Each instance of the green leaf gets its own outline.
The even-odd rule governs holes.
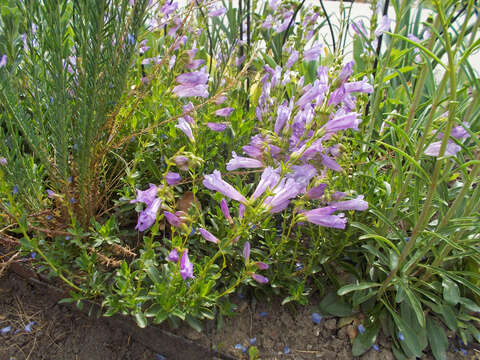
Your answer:
[[[357,284],[352,284],[346,285],[339,289],[337,292],[338,295],[341,296],[353,291],[358,291],[374,287],[379,287],[382,285],[378,283],[368,282],[361,282]]]
[[[162,282],[160,274],[157,268],[156,268],[151,264],[147,266],[146,265],[145,271],[154,284],[159,284]]]
[[[446,305],[442,305],[441,307],[440,305],[441,313],[446,325],[448,326],[450,330],[455,331],[456,331],[458,327],[455,313],[454,312],[450,306]]]
[[[187,323],[196,331],[200,333],[202,330],[202,325],[200,321],[196,318],[190,315],[187,315],[186,318]]]
[[[143,312],[139,311],[137,311],[134,315],[135,320],[137,324],[140,328],[145,328],[147,325],[147,320]]]
[[[443,297],[446,302],[451,305],[454,306],[458,304],[460,300],[460,295],[459,291],[458,286],[455,282],[446,277],[442,279],[443,293]]]
[[[324,313],[336,316],[342,317],[349,316],[353,314],[353,310],[350,305],[345,302],[338,297],[335,292],[329,292],[325,297],[319,305],[319,309]]]
[[[446,351],[448,347],[448,340],[446,335],[443,329],[437,321],[430,317],[427,317],[427,322],[426,320],[428,338],[431,349],[434,356],[436,360],[447,360]]]
[[[467,298],[461,297],[459,299],[459,303],[465,306],[466,309],[472,312],[480,312],[480,306],[479,306],[473,301]]]
[[[376,338],[378,334],[379,328],[378,323],[373,326],[367,328],[363,334],[359,334],[354,340],[352,347],[352,352],[353,356],[360,356],[370,349],[375,342]]]

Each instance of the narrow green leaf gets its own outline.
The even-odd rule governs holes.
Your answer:
[[[454,282],[448,278],[444,278],[442,282],[443,292],[443,297],[445,301],[449,304],[453,306],[457,305],[460,300],[460,295],[458,287],[458,285]]]
[[[428,338],[431,350],[436,360],[447,360],[446,352],[448,345],[448,340],[444,330],[437,321],[429,316],[426,321]]]
[[[145,328],[147,325],[147,320],[143,312],[139,311],[137,311],[134,315],[135,320],[137,324],[140,328]]]
[[[378,283],[368,282],[361,282],[357,284],[352,284],[346,285],[341,288],[337,291],[338,296],[342,296],[349,293],[353,291],[358,291],[374,287],[379,287],[382,285]]]

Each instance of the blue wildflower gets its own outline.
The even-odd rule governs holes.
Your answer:
[[[71,176],[68,178],[68,182],[71,183],[73,182],[73,177]]]
[[[159,360],[165,360],[168,359],[164,356],[160,354],[156,354],[156,359]]]
[[[30,322],[25,326],[24,330],[27,332],[31,332],[31,328],[35,323],[36,322],[32,321]]]
[[[467,354],[467,353],[466,349],[462,348],[460,348],[460,353],[461,351],[462,355],[466,356]]]
[[[295,270],[298,271],[302,270],[304,266],[303,265],[302,263],[298,262],[297,262],[295,266]]]
[[[18,194],[19,190],[19,189],[17,185],[15,185],[12,190],[12,194]]]
[[[192,227],[191,229],[190,236],[193,236],[195,233],[195,228]]]
[[[378,352],[379,350],[379,346],[377,344],[373,344],[372,347],[372,349]]]
[[[240,344],[235,344],[234,348],[237,350],[241,350],[244,354],[245,353],[247,349],[246,348],[244,345]]]
[[[265,318],[267,316],[267,312],[263,311],[264,312],[260,312],[259,316],[260,314],[260,317]]]
[[[285,355],[286,354],[289,354],[290,352],[290,350],[288,346],[285,346],[283,351]]]
[[[317,313],[313,313],[312,315],[312,319],[313,323],[318,325],[321,321],[323,317],[319,314]]]
[[[405,339],[403,334],[401,333],[403,332],[398,332],[398,338],[400,341],[404,341],[404,339]]]
[[[46,221],[47,220],[49,221],[53,219],[53,216],[51,215],[47,215],[46,217]]]
[[[37,253],[36,252],[32,252],[30,255],[31,258],[34,259],[36,258]]]
[[[127,34],[127,38],[130,44],[133,45],[135,44],[135,39],[133,35],[131,34]]]
[[[71,239],[71,236],[67,235],[65,238],[66,241],[67,239],[67,241]]]
[[[255,338],[257,337],[254,337],[249,340],[249,341],[251,345],[254,345],[255,344],[257,339]]]
[[[11,326],[9,326],[2,328],[0,331],[0,333],[4,334],[10,332],[11,330]]]
[[[366,331],[365,326],[364,328],[363,324],[361,324],[357,326],[358,331],[362,334]]]
[[[76,203],[76,200],[73,196],[70,200],[71,205],[72,204]]]

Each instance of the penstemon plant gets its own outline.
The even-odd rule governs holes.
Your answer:
[[[427,1],[414,8],[410,0],[391,1],[395,14],[394,22],[385,15],[390,2],[373,1],[370,25],[350,18],[352,10],[340,3],[342,21],[337,34],[322,1],[318,7],[303,2],[269,1],[214,2],[192,1],[181,7],[176,1],[62,1],[10,3],[0,22],[0,134],[0,202],[9,238],[18,239],[23,249],[39,254],[37,268],[61,279],[72,289],[68,301],[101,300],[107,317],[116,313],[131,314],[139,324],[185,321],[200,331],[200,320],[229,312],[228,296],[241,287],[260,297],[283,296],[283,303],[307,304],[309,295],[335,287],[320,304],[321,311],[335,315],[368,314],[353,344],[353,355],[361,355],[372,347],[380,328],[391,337],[396,358],[420,356],[428,344],[437,360],[443,358],[447,347],[444,326],[457,331],[464,344],[478,338],[474,313],[478,311],[478,152],[478,80],[469,58],[478,48],[478,6],[475,1]],[[347,35],[353,35],[353,60],[349,60]]]

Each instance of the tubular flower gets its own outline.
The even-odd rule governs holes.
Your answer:
[[[190,141],[195,142],[194,136],[193,135],[192,130],[188,122],[182,117],[178,119],[178,123],[175,127],[181,130],[187,136]]]
[[[245,261],[248,261],[250,256],[250,245],[249,241],[246,241],[244,245],[243,254],[243,258],[244,256]]]
[[[261,284],[264,284],[269,282],[268,278],[258,274],[253,273],[251,276],[255,281]]]
[[[213,243],[218,244],[219,241],[220,240],[208,231],[206,229],[200,228],[198,230],[202,237],[206,240]]]
[[[228,171],[232,171],[241,168],[256,168],[263,167],[263,163],[259,160],[250,158],[237,156],[236,152],[232,152],[232,154],[233,158],[228,162],[226,167]]]
[[[230,224],[233,224],[233,220],[231,216],[229,211],[227,202],[226,201],[223,197],[220,203],[220,207],[223,214],[227,220]]]
[[[260,180],[254,192],[251,197],[252,201],[256,199],[264,193],[267,188],[273,188],[278,182],[280,178],[279,174],[272,168],[271,167],[267,167],[263,172]]]
[[[177,216],[167,211],[164,211],[164,215],[166,219],[170,224],[171,225],[175,227],[180,227],[182,223],[181,219]]]
[[[341,229],[345,229],[346,225],[346,220],[343,214],[336,215],[332,215],[336,210],[336,208],[332,206],[326,206],[328,207],[319,208],[303,212],[303,214],[306,218],[307,221],[317,225],[334,228]]]
[[[136,199],[130,201],[130,203],[134,203],[141,202],[145,203],[148,206],[150,206],[156,198],[157,196],[158,188],[157,186],[153,184],[148,184],[150,185],[149,189],[145,190],[146,191],[138,190],[137,188],[137,195]]]
[[[365,198],[361,195],[355,199],[337,202],[330,203],[329,205],[334,207],[338,210],[342,211],[345,210],[349,210],[364,211],[368,209],[368,202],[364,201],[363,198]]]
[[[189,261],[188,254],[188,249],[185,249],[183,253],[180,262],[180,273],[183,280],[185,280],[188,278],[194,278],[193,271],[193,264]]]
[[[139,215],[137,224],[135,228],[136,229],[142,232],[146,230],[152,226],[155,222],[158,211],[161,203],[161,199],[160,198],[156,198],[145,210],[141,211]]]
[[[172,186],[177,184],[181,181],[182,177],[181,178],[180,174],[173,172],[168,172],[165,176],[166,181],[168,185]]]
[[[246,198],[241,194],[231,185],[224,181],[221,177],[221,173],[216,169],[213,173],[205,176],[203,181],[203,185],[207,188],[211,190],[217,191],[226,196],[232,199],[240,202],[246,204],[247,202]]]

